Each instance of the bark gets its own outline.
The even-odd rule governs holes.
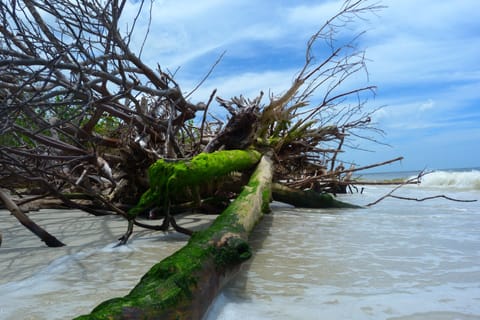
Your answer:
[[[76,320],[99,319],[201,319],[221,288],[236,272],[241,264],[252,256],[251,250],[247,240],[257,222],[261,219],[263,213],[267,211],[271,196],[270,191],[272,176],[272,164],[269,157],[264,156],[257,166],[248,183],[240,194],[231,204],[213,223],[208,229],[195,233],[186,246],[154,266],[146,273],[134,289],[124,297],[111,299],[100,304],[88,315],[79,316]]]
[[[294,189],[277,183],[272,184],[272,196],[274,200],[290,204],[296,207],[311,208],[360,208],[362,207],[351,204],[336,200],[332,195],[325,193],[321,193],[311,190],[302,190]]]
[[[4,191],[0,189],[0,198],[4,203],[6,207],[19,221],[23,225],[27,228],[42,240],[47,246],[52,247],[60,247],[65,245],[55,237],[39,226],[33,221],[24,213],[21,210],[8,196]],[[1,235],[0,237],[0,245],[1,243]]]
[[[231,117],[220,133],[208,143],[203,152],[209,153],[221,149],[222,147],[226,150],[245,149],[254,143],[255,135],[259,121],[260,113],[259,114],[260,104],[263,95],[263,91],[257,98],[252,101],[248,101],[243,97],[235,97],[230,101],[225,100],[217,97],[217,101],[230,112]],[[236,105],[236,110],[234,107]]]

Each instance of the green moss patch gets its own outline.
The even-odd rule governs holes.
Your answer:
[[[129,211],[130,216],[135,216],[150,207],[157,206],[165,206],[167,200],[174,194],[183,192],[188,188],[192,188],[208,181],[227,175],[232,172],[245,170],[254,166],[259,160],[261,156],[259,152],[252,150],[227,150],[210,153],[202,153],[188,161],[167,161],[160,159],[150,166],[148,173],[149,177],[150,187],[142,196],[137,205]]]

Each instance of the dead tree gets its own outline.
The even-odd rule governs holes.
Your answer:
[[[345,83],[353,77],[363,73],[368,78],[365,54],[363,50],[358,49],[357,41],[361,34],[353,34],[349,40],[343,41],[339,44],[336,40],[339,33],[358,18],[384,8],[377,4],[371,4],[361,1],[345,1],[339,12],[327,21],[308,41],[305,53],[305,61],[290,87],[283,94],[270,96],[269,101],[262,105],[263,91],[257,98],[250,100],[242,97],[229,100],[217,99],[230,114],[231,118],[220,134],[209,145],[211,151],[223,145],[221,141],[239,142],[243,145],[252,145],[259,150],[272,150],[274,154],[275,168],[274,180],[287,182],[297,188],[321,189],[325,190],[332,186],[340,186],[333,179],[340,180],[340,176],[346,170],[338,160],[338,155],[343,152],[351,137],[377,141],[374,136],[384,133],[372,123],[372,115],[376,110],[366,111],[364,107],[375,94],[376,87],[372,85],[354,88],[345,87]],[[318,45],[328,49],[320,56],[315,55]],[[235,126],[246,128],[246,134],[240,135]]]
[[[206,120],[209,106],[216,93],[212,93],[207,103],[187,101],[173,75],[158,66],[153,68],[142,61],[139,48],[136,53],[130,46],[134,35],[135,20],[127,26],[121,23],[121,17],[127,0],[92,1],[88,0],[54,0],[45,2],[33,0],[8,0],[0,3],[0,177],[0,185],[17,193],[34,193],[59,199],[67,206],[98,214],[108,211],[124,216],[129,222],[127,239],[136,217],[128,212],[150,186],[146,171],[157,160],[175,161],[221,150],[253,148],[263,154],[271,155],[274,162],[274,181],[287,183],[299,189],[323,189],[322,180],[340,177],[339,156],[352,135],[372,139],[370,135],[361,135],[364,130],[376,130],[371,121],[371,113],[363,108],[376,89],[372,85],[346,90],[343,85],[354,75],[366,71],[364,52],[357,47],[358,35],[353,35],[350,41],[335,42],[338,33],[358,17],[382,7],[364,0],[346,1],[337,14],[325,23],[308,41],[303,65],[290,87],[283,94],[269,96],[269,101],[262,103],[263,93],[251,100],[243,97],[228,99],[217,98],[217,102],[228,111],[230,116],[226,124]],[[196,115],[204,112],[200,127],[191,124]],[[326,55],[316,56],[317,46],[327,47]],[[181,207],[183,203],[170,203]]]
[[[57,0],[45,2],[26,0],[22,1],[3,1],[0,5],[0,124],[0,183],[8,187],[19,183],[31,189],[40,187],[50,194],[60,198],[66,192],[78,191],[84,193],[98,206],[121,213],[120,202],[134,204],[147,186],[146,170],[151,163],[162,157],[174,158],[189,156],[191,151],[178,144],[177,136],[186,130],[186,122],[194,117],[196,112],[205,108],[204,103],[192,104],[185,99],[179,86],[170,74],[158,67],[154,69],[146,65],[130,47],[134,28],[127,29],[119,22],[126,0],[100,1],[77,1]]]

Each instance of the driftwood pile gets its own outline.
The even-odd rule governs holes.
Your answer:
[[[229,99],[220,98],[215,91],[203,102],[190,102],[191,92],[185,93],[168,70],[147,65],[131,47],[135,35],[133,22],[127,29],[120,22],[126,1],[116,0],[102,2],[57,0],[41,3],[30,0],[11,0],[0,3],[0,149],[0,184],[5,205],[23,222],[29,221],[22,211],[61,206],[80,209],[96,215],[115,214],[125,217],[129,225],[127,236],[134,225],[144,226],[130,211],[149,188],[148,168],[158,160],[187,162],[196,156],[221,150],[253,150],[272,157],[273,165],[273,181],[294,189],[337,193],[346,191],[353,172],[362,169],[340,162],[341,155],[351,136],[374,140],[368,132],[378,132],[371,120],[371,112],[363,108],[375,91],[375,86],[343,89],[343,84],[354,75],[365,71],[365,53],[356,47],[357,34],[336,46],[335,38],[340,30],[359,17],[382,8],[363,1],[346,1],[337,14],[327,21],[309,40],[306,47],[304,64],[290,86],[284,93],[265,97],[262,91],[252,100],[242,96]],[[248,182],[248,172],[239,172],[198,186],[192,186],[183,197],[171,198],[166,207],[162,205],[146,209],[141,215],[161,218],[181,209],[220,212],[239,194],[238,186]],[[213,107],[225,109],[226,119],[215,118],[209,111]],[[324,44],[326,48],[320,56],[315,56],[315,47]],[[170,217],[166,226],[177,224]]]

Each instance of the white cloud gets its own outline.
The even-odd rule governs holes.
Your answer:
[[[231,2],[217,0],[203,1],[186,0],[182,1],[165,0],[153,2],[152,24],[148,41],[143,56],[152,66],[158,62],[163,66],[175,69],[212,52],[218,53],[226,49],[228,55],[240,55],[257,50],[251,41],[259,41],[273,47],[295,47],[300,50],[309,36],[341,7],[342,1],[325,1],[310,3],[299,1],[293,5],[275,1],[256,2],[247,0]],[[380,4],[387,4],[388,8],[379,13],[379,18],[372,17],[370,29],[365,38],[367,46],[367,57],[373,61],[368,65],[373,81],[381,85],[393,83],[438,81],[447,76],[454,76],[459,79],[480,77],[477,59],[480,54],[480,38],[463,37],[464,30],[458,26],[474,24],[472,10],[475,6],[475,1],[445,1],[441,2],[426,0],[421,3],[411,0],[394,1],[385,0]],[[147,9],[138,21],[137,40],[133,42],[137,48],[147,31],[146,26],[148,16]],[[125,21],[131,21],[139,4],[129,3]],[[262,52],[265,56],[268,60],[268,52]]]
[[[268,0],[259,2],[251,0],[229,2],[217,0],[201,1],[186,0],[182,1],[164,0],[154,2],[152,9],[152,22],[149,33],[148,44],[144,51],[144,58],[157,62],[174,69],[216,49],[223,48],[235,55],[237,46],[244,47],[246,43],[260,41],[273,47],[286,47],[303,49],[306,41],[326,20],[338,11],[343,1],[330,1],[308,5],[301,1],[297,3],[287,4],[278,1]],[[149,18],[147,6],[138,22],[137,31],[134,46],[140,47],[141,41],[147,32],[147,23]],[[131,2],[125,11],[124,21],[132,21],[140,4]]]
[[[278,95],[282,93],[290,87],[294,77],[295,70],[280,70],[276,71],[254,72],[248,72],[221,77],[212,78],[203,86],[192,95],[192,99],[206,100],[214,89],[217,89],[217,95],[226,99],[236,96],[244,95],[242,96],[252,99],[259,95],[260,91],[263,91],[265,95],[263,99],[268,99],[268,94],[271,93]],[[194,84],[192,83],[188,85],[193,88]]]
[[[414,35],[409,36],[402,35],[390,37],[380,44],[367,48],[367,57],[373,61],[369,63],[369,68],[372,79],[380,84],[398,84],[405,83],[409,84],[430,82],[435,83],[456,80],[480,79],[480,69],[476,61],[480,55],[480,37],[467,40],[442,41],[419,38]]]
[[[432,99],[428,99],[427,101],[421,104],[419,109],[423,112],[424,111],[434,108],[435,104],[435,103]]]
[[[445,0],[441,1],[431,0],[424,0],[420,1],[414,0],[383,0],[382,3],[388,7],[380,14],[381,23],[373,31],[376,36],[382,35],[387,36],[393,31],[400,33],[423,35],[429,34],[434,39],[444,39],[448,38],[453,39],[457,38],[458,34],[464,34],[465,32],[476,33],[471,28],[478,24],[479,17],[477,11],[478,5],[478,1],[474,0]]]
[[[474,31],[479,29],[480,14],[475,14],[478,3],[472,0],[454,1],[440,1],[425,0],[421,2],[410,0],[395,1],[391,0],[385,0],[381,2],[389,7],[380,13],[378,21],[366,35],[367,41],[367,56],[374,61],[369,65],[373,81],[378,81],[380,85],[425,82],[436,83],[455,78],[457,80],[474,78],[479,79],[480,69],[478,58],[480,54],[480,35]]]
[[[480,17],[477,12],[477,0],[445,1],[423,0],[384,0],[380,3],[389,7],[358,25],[369,30],[359,41],[360,46],[367,48],[366,57],[372,61],[367,64],[371,83],[380,87],[373,106],[388,105],[373,117],[387,133],[387,137],[406,148],[409,144],[408,140],[415,140],[411,133],[425,133],[431,130],[448,133],[458,127],[478,128],[479,115],[477,110],[480,99],[480,66],[477,61],[480,54]],[[267,0],[263,1],[243,0],[227,2],[218,0],[204,1],[186,0],[182,1],[165,0],[154,2],[153,20],[148,43],[143,56],[153,67],[158,62],[172,70],[182,65],[177,79],[185,91],[195,87],[195,80],[200,79],[205,71],[205,65],[199,65],[198,61],[213,63],[220,52],[227,50],[227,57],[233,57],[232,62],[222,62],[208,81],[192,96],[192,100],[207,100],[213,88],[218,88],[218,95],[227,98],[241,94],[252,99],[263,89],[267,95],[270,88],[277,95],[289,87],[298,67],[298,59],[294,63],[290,56],[303,54],[306,39],[340,8],[343,0],[303,1],[290,2]],[[284,52],[284,63],[276,66],[270,55],[274,52]],[[349,87],[364,85],[364,77],[359,75],[344,84]],[[140,36],[146,33],[144,18],[138,28]],[[241,64],[247,60],[251,63],[248,68]],[[258,68],[254,65],[255,61],[262,61]]]
[[[480,110],[478,106],[480,99],[480,81],[476,82],[449,86],[447,90],[437,90],[429,91],[428,95],[424,93],[420,90],[406,94],[402,94],[401,91],[395,90],[389,94],[379,94],[380,98],[375,101],[378,105],[383,105],[387,106],[374,114],[373,118],[376,123],[379,123],[380,127],[386,131],[388,137],[400,137],[407,140],[411,134],[411,130],[444,130],[447,132],[456,128],[480,128]]]
[[[301,4],[287,9],[287,13],[286,18],[289,24],[300,25],[314,26],[318,27],[324,24],[325,21],[329,19],[336,14],[339,10],[341,5],[341,1],[323,1],[325,2],[306,5],[308,4]]]

